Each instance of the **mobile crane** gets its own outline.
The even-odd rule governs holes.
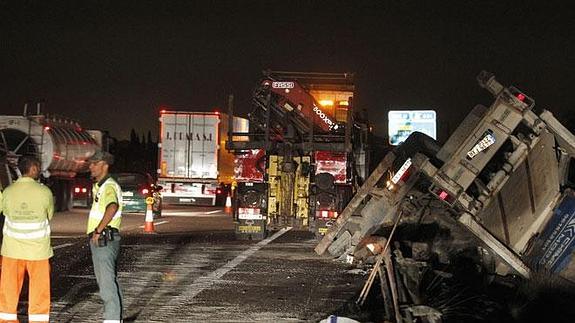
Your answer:
[[[249,133],[229,133],[226,148],[236,153],[236,174],[237,187],[234,197],[234,215],[237,222],[236,232],[239,238],[262,239],[267,231],[287,226],[310,229],[319,235],[324,234],[343,209],[365,176],[368,124],[354,115],[352,107],[353,87],[353,74],[304,73],[267,72],[252,94],[253,109],[249,116]],[[233,114],[233,98],[230,98],[229,113]]]

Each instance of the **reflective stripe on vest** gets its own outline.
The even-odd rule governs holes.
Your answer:
[[[51,232],[48,220],[44,220],[40,222],[15,222],[6,217],[3,232],[4,235],[17,239],[26,240],[38,239],[42,238],[49,237]]]
[[[114,186],[116,192],[118,203],[118,209],[114,216],[111,220],[114,220],[121,217],[121,213],[122,200],[121,189],[119,185],[115,182],[106,180],[104,184],[98,188],[97,197],[101,196],[104,190],[104,186],[110,185]],[[94,203],[89,213],[89,217],[95,219],[99,221],[104,217],[104,212],[100,211],[100,201],[102,200],[98,198],[98,201],[94,201]]]
[[[29,322],[48,322],[49,320],[49,314],[29,314]]]
[[[0,313],[0,320],[12,321],[17,320],[17,314],[7,313]]]

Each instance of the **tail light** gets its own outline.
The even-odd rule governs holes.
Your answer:
[[[215,195],[218,189],[212,186],[204,185],[202,187],[202,194],[207,195]]]
[[[217,190],[216,188],[216,194],[220,195],[220,193],[221,195],[223,191],[221,190],[223,189],[218,188]]]
[[[74,189],[74,193],[87,193],[87,188],[85,187],[75,187]]]
[[[149,189],[145,188],[141,190],[141,192],[144,196],[145,195],[149,194]]]
[[[455,197],[453,197],[449,192],[439,187],[435,186],[430,188],[431,193],[432,193],[438,197],[439,199],[448,203],[452,206],[455,201]]]
[[[509,90],[512,95],[519,101],[524,104],[521,108],[517,107],[516,108],[521,112],[525,109],[530,109],[532,108],[534,104],[534,100],[528,96],[521,92],[521,91],[514,87],[509,87]]]
[[[338,214],[338,212],[337,211],[329,210],[320,210],[316,211],[316,217],[317,219],[321,218],[326,219],[333,219],[337,218]]]

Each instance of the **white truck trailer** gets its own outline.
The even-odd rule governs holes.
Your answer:
[[[158,185],[162,186],[162,196],[164,204],[183,204],[212,206],[216,204],[217,197],[226,195],[233,180],[234,164],[234,156],[225,149],[228,131],[228,114],[213,112],[167,111],[162,110],[160,116],[160,129],[158,165]],[[248,127],[248,121],[242,118],[234,117],[233,122],[234,132],[246,132]]]

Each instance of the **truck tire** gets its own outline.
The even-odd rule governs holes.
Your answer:
[[[93,202],[93,197],[91,189],[89,189],[89,191],[87,195],[86,202],[86,206],[89,210],[92,206]]]
[[[65,181],[64,188],[65,188],[64,193],[66,195],[65,200],[65,210],[63,211],[67,211],[73,209],[73,182],[69,180]]]
[[[58,181],[52,182],[51,189],[53,193],[55,210],[57,212],[61,211],[63,207],[62,200],[63,196],[62,195],[61,183]]]

